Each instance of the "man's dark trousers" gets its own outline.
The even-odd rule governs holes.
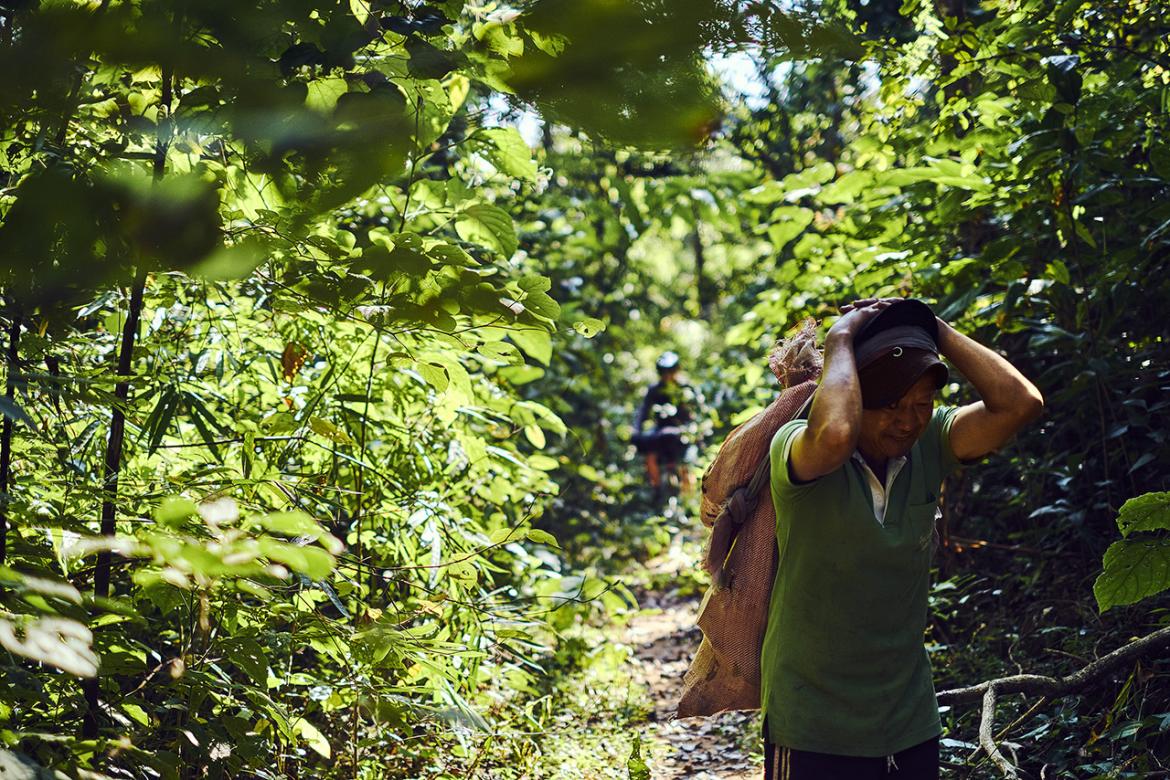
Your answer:
[[[771,744],[766,745],[765,758],[766,765],[765,780],[939,780],[939,739],[935,738],[888,757],[877,758],[842,756],[795,750]]]

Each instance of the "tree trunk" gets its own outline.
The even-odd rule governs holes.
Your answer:
[[[7,549],[9,490],[11,459],[11,450],[14,421],[10,415],[3,418],[3,428],[0,434],[0,564],[5,564]],[[21,324],[21,317],[15,314],[10,325],[7,362],[7,378],[6,397],[10,403],[14,403],[15,391],[14,374],[17,370],[18,346]]]
[[[714,284],[710,281],[706,272],[706,264],[705,249],[702,238],[702,225],[697,206],[693,207],[694,225],[690,238],[694,257],[698,316],[706,320],[710,319],[715,291]]]
[[[115,387],[115,399],[105,457],[100,532],[102,536],[113,538],[116,533],[117,499],[125,429],[125,410],[129,394],[129,378],[133,365],[133,352],[141,315],[147,272],[143,258],[139,258],[131,293],[126,321],[124,325],[118,356],[117,374],[120,378]],[[162,90],[159,105],[165,109],[165,116],[160,116],[153,165],[153,179],[156,185],[164,174],[167,151],[169,147],[170,113],[173,96],[173,68],[165,63],[162,69]],[[89,740],[98,736],[99,678],[95,677],[85,681],[83,688],[87,704],[82,730],[83,737]],[[112,554],[108,550],[98,554],[94,577],[94,596],[102,598],[109,597]]]
[[[121,379],[115,386],[115,400],[105,458],[100,532],[102,536],[113,538],[116,533],[116,504],[125,430],[125,407],[129,392],[129,379]],[[133,348],[139,324],[147,272],[139,268],[132,286],[128,315],[123,330],[117,369],[118,376],[128,377],[132,369]],[[87,706],[82,728],[83,738],[93,739],[98,736],[99,680],[95,677],[86,680],[83,685]],[[109,596],[112,555],[108,550],[98,553],[94,576],[94,596],[104,598]]]
[[[965,0],[937,0],[935,8],[937,15],[944,20],[948,17],[955,18],[956,27],[961,26],[967,19]],[[949,100],[956,96],[962,96],[969,95],[971,86],[967,78],[963,77],[943,87],[945,97]],[[954,70],[957,64],[955,57],[950,54],[943,54],[940,60],[940,70],[943,77],[948,77]]]
[[[125,407],[129,393],[129,379],[121,379],[115,385],[115,400],[105,458],[100,533],[104,536],[114,536],[116,532],[116,506],[125,428]],[[128,377],[132,370],[133,350],[140,319],[146,276],[145,270],[139,269],[133,284],[127,317],[122,334],[117,371],[119,377]],[[94,595],[101,597],[108,597],[110,589],[111,552],[103,551],[98,556],[94,578]]]

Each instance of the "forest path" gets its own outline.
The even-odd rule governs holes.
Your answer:
[[[653,708],[642,728],[643,756],[650,769],[651,780],[756,780],[763,776],[760,758],[749,754],[749,746],[759,742],[753,738],[759,721],[752,713],[723,713],[714,717],[670,721],[683,689],[682,678],[701,639],[701,633],[696,624],[701,594],[685,595],[676,587],[638,593],[643,613],[631,619],[625,630],[624,641],[635,651],[632,660],[634,678],[646,686]],[[656,581],[668,581],[685,566],[698,565],[695,561],[674,549],[646,563]]]

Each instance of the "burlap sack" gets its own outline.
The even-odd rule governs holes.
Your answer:
[[[714,579],[702,602],[698,622],[704,637],[684,678],[684,690],[675,717],[705,716],[728,710],[751,710],[760,708],[760,657],[776,563],[775,514],[767,481],[769,444],[778,428],[795,417],[814,392],[822,361],[815,349],[815,323],[806,322],[801,333],[774,351],[769,364],[786,389],[764,410],[731,432],[702,478],[701,519],[712,530],[705,566]]]

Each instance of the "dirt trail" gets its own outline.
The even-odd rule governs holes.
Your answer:
[[[681,596],[677,591],[640,593],[640,605],[651,612],[636,617],[629,622],[624,639],[634,649],[636,677],[647,686],[654,708],[641,732],[653,780],[760,780],[763,767],[744,749],[744,743],[750,744],[757,721],[751,713],[726,713],[707,719],[670,720],[682,691],[682,679],[692,655],[701,640],[701,633],[695,623],[701,596]],[[671,568],[690,563],[675,556],[665,556],[646,564],[658,572],[669,572]]]

